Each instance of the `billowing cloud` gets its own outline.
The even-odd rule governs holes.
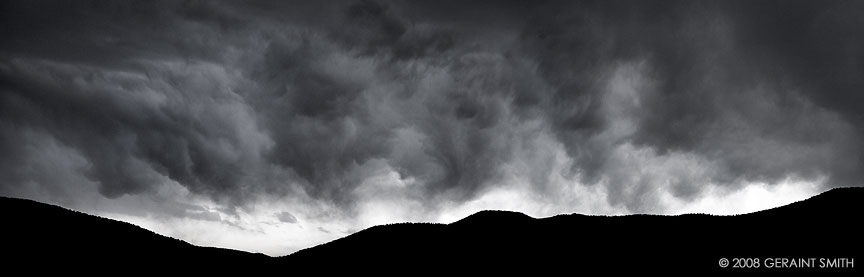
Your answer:
[[[297,218],[290,213],[288,212],[279,212],[281,213],[277,213],[276,216],[280,221],[293,224],[298,222]]]
[[[573,212],[598,213],[672,213],[714,206],[725,196],[743,200],[747,191],[811,192],[839,186],[860,186],[864,164],[864,116],[860,91],[864,91],[864,4],[846,1],[452,1],[363,1],[347,2],[293,1],[289,2],[103,1],[16,1],[3,3],[0,15],[0,157],[0,194],[52,202],[83,210],[149,219],[153,228],[175,232],[166,221],[188,226],[223,224],[231,232],[303,231],[308,241],[376,224],[398,221],[447,221],[479,208],[509,208],[537,215]]]

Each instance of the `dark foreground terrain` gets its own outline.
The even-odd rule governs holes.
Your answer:
[[[2,220],[2,267],[7,270],[24,270],[28,273],[93,273],[99,275],[121,275],[133,273],[227,273],[296,275],[309,272],[327,275],[335,273],[380,273],[391,275],[463,274],[467,272],[508,273],[531,272],[569,276],[622,272],[643,273],[672,272],[699,273],[801,273],[808,274],[847,273],[860,276],[864,262],[864,238],[862,234],[864,214],[864,188],[843,188],[832,190],[806,200],[775,209],[735,216],[686,215],[676,216],[637,215],[610,217],[573,214],[537,219],[515,212],[483,211],[451,224],[397,224],[373,227],[335,241],[278,258],[238,251],[194,246],[179,240],[162,236],[133,225],[27,200],[0,198],[0,216]],[[729,261],[726,267],[721,267],[721,258]]]

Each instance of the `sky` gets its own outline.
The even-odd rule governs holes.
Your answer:
[[[452,222],[483,209],[514,210],[538,217],[567,213],[605,215],[707,213],[736,215],[795,202],[835,187],[862,186],[864,162],[864,4],[860,1],[301,1],[38,1],[0,1],[0,195],[40,201],[128,222],[196,244],[281,255],[336,239],[374,225],[398,222]]]

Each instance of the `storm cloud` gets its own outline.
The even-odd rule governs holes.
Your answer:
[[[572,191],[603,190],[603,202],[629,212],[664,212],[663,194],[686,202],[703,197],[715,187],[736,191],[754,183],[773,185],[791,180],[817,182],[824,188],[861,185],[864,169],[864,3],[856,1],[426,1],[261,1],[4,1],[0,11],[0,194],[45,199],[80,206],[90,200],[79,192],[93,188],[100,197],[115,198],[131,195],[163,195],[165,183],[181,185],[188,197],[201,197],[225,207],[225,214],[236,214],[235,207],[250,207],[262,199],[295,199],[308,205],[327,204],[348,215],[388,202],[426,212],[473,201],[504,187],[525,187],[526,197],[564,207],[586,201]],[[162,209],[172,214],[222,220],[201,207]],[[328,213],[306,214],[274,213],[280,222],[295,223],[307,217],[328,217]]]

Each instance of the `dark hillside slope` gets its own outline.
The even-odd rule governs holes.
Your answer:
[[[233,270],[219,265],[242,264],[255,264],[266,265],[269,257],[262,254],[255,254],[225,249],[195,246],[180,240],[160,235],[131,224],[86,214],[51,205],[28,200],[8,198],[2,197],[0,201],[0,216],[4,223],[0,232],[2,236],[2,254],[4,267],[24,269],[29,273],[68,272],[100,272],[107,273],[116,270],[130,270],[134,272],[175,272],[179,271],[202,272],[212,272]]]

